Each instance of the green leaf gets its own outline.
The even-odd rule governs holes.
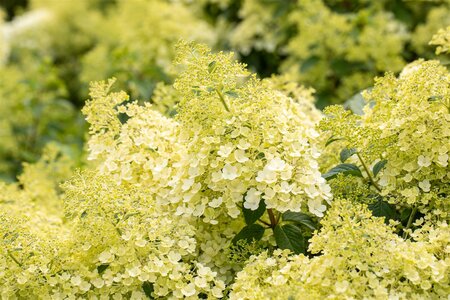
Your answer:
[[[295,223],[304,225],[312,230],[316,230],[316,225],[312,218],[306,214],[301,212],[294,212],[288,211],[284,213],[283,213],[282,217],[283,221],[290,221]]]
[[[326,147],[332,143],[336,141],[343,140],[343,138],[338,138],[330,137],[325,144],[325,148]]]
[[[307,72],[317,64],[320,60],[320,58],[316,56],[312,56],[303,61],[301,65],[300,70],[302,73]]]
[[[354,148],[346,148],[342,150],[340,154],[340,159],[342,163],[346,163],[344,162],[353,155],[357,153],[357,150]]]
[[[99,274],[102,274],[109,266],[109,264],[102,264],[98,266],[97,265],[97,270]]]
[[[255,210],[253,210],[247,209],[243,207],[243,212],[246,224],[249,225],[250,225],[256,222],[264,213],[266,209],[266,205],[264,201],[265,200],[261,200],[259,204],[259,207]]]
[[[356,165],[352,164],[345,163],[337,166],[331,169],[326,173],[321,176],[327,180],[329,180],[336,177],[337,175],[341,173],[345,175],[349,175],[359,177],[363,177],[361,172],[359,168]]]
[[[235,98],[237,98],[239,96],[238,93],[237,93],[234,91],[229,90],[231,91],[226,91],[225,94],[230,97]]]
[[[234,245],[238,241],[244,238],[247,242],[251,242],[253,240],[259,241],[262,237],[264,233],[265,229],[264,227],[258,224],[252,224],[247,226],[246,226],[233,238],[232,242]]]
[[[374,176],[375,178],[379,172],[384,168],[387,162],[387,160],[382,160],[378,162],[374,165],[374,166],[372,171]]]
[[[430,102],[442,100],[443,97],[440,95],[436,95],[438,96],[432,96],[428,98],[429,103]]]
[[[154,296],[153,298],[152,294],[154,290],[154,284],[150,282],[147,281],[142,284],[142,288],[146,296],[150,299],[154,299]]]
[[[405,208],[401,213],[400,218],[402,222],[406,224],[408,220],[411,213],[412,213],[412,209],[410,208]]]
[[[211,73],[215,70],[216,62],[217,61],[212,61],[212,62],[208,64],[208,72]]]
[[[256,159],[263,159],[265,156],[264,152],[262,152],[258,153],[258,155],[256,157]]]
[[[305,241],[300,228],[293,224],[287,224],[282,226],[278,225],[274,228],[274,236],[278,247],[282,249],[288,249],[292,251],[297,254],[306,252],[306,246]]]
[[[397,220],[398,218],[399,217],[394,205],[392,205],[380,199],[374,203],[368,205],[368,208],[372,211],[372,215],[378,217],[385,217],[385,223],[389,223],[389,219]]]

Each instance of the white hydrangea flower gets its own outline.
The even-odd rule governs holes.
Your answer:
[[[419,183],[419,187],[425,192],[429,192],[431,187],[431,185],[428,179],[424,180],[420,182]]]
[[[228,180],[233,180],[239,176],[237,172],[238,172],[238,168],[230,164],[227,164],[223,167],[222,172],[222,178]]]
[[[259,203],[261,199],[261,195],[262,193],[258,190],[254,188],[252,188],[248,190],[246,196],[245,195],[244,207],[248,209],[255,210],[259,207]]]

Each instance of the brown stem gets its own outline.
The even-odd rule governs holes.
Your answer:
[[[267,209],[268,214],[269,216],[270,222],[270,226],[271,228],[275,228],[276,224],[277,226],[277,221],[275,217],[272,209]]]
[[[259,219],[257,220],[267,226],[271,227],[271,224],[263,220]]]

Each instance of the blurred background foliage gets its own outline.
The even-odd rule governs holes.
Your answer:
[[[373,84],[373,78],[387,71],[398,72],[408,63],[420,57],[435,58],[435,47],[429,45],[430,38],[440,29],[450,25],[450,1],[356,0],[113,0],[70,1],[66,0],[0,0],[0,179],[13,182],[21,171],[23,162],[36,162],[49,142],[79,165],[83,162],[82,152],[85,128],[80,112],[86,98],[89,81],[117,77],[118,87],[129,93],[135,99],[155,102],[155,108],[169,115],[175,114],[176,95],[168,86],[172,80],[173,71],[171,65],[175,43],[180,39],[191,40],[207,44],[216,50],[234,51],[236,56],[262,77],[268,77],[274,74],[283,75],[283,80],[290,80],[315,89],[316,106],[323,109],[326,105],[345,102]]]

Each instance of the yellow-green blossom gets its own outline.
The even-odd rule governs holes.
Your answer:
[[[205,221],[212,222],[223,212],[235,219],[240,213],[240,206],[253,210],[257,208],[261,200],[269,207],[281,212],[307,210],[321,217],[325,208],[323,200],[330,200],[329,188],[320,174],[316,160],[320,154],[315,146],[317,135],[306,109],[284,94],[264,85],[245,70],[244,66],[232,60],[232,54],[212,54],[206,47],[180,44],[180,53],[177,59],[184,69],[173,85],[180,95],[179,111],[176,119],[181,123],[180,136],[188,151],[188,178],[185,187],[190,200],[178,208],[180,214],[205,216]],[[219,197],[222,201],[218,207],[214,204]],[[183,196],[178,195],[180,204]]]
[[[395,234],[392,227],[385,225],[382,219],[372,217],[365,206],[355,204],[345,200],[335,200],[327,215],[321,222],[323,227],[311,240],[310,251],[322,254],[309,258],[302,255],[291,255],[287,252],[275,251],[272,256],[265,252],[258,256],[253,256],[242,272],[238,273],[230,295],[230,299],[252,299],[259,298],[282,299],[290,298],[295,299],[360,299],[364,298],[383,299],[438,299],[446,297],[450,291],[448,283],[449,275],[448,253],[445,259],[436,255],[422,242],[405,241]],[[448,235],[448,228],[444,226],[440,229],[447,230]]]
[[[436,54],[446,53],[450,51],[450,26],[444,29],[439,29],[439,31],[435,34],[430,42],[431,45],[437,45],[436,52]]]

